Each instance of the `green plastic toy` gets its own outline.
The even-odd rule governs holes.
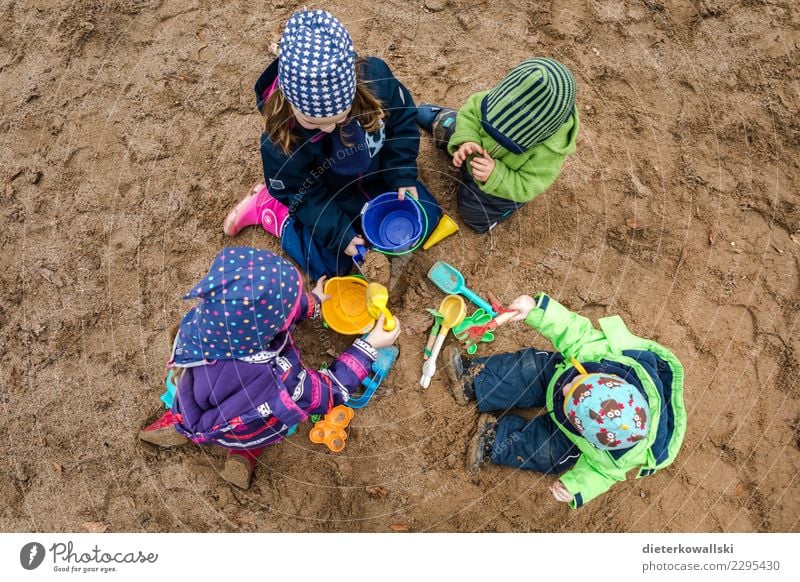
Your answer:
[[[425,308],[432,316],[434,320],[433,326],[432,326],[428,342],[424,350],[424,359],[428,359],[432,352],[432,348],[441,326],[444,317],[437,309]]]
[[[492,319],[492,315],[488,313],[482,308],[478,308],[473,314],[465,318],[463,322],[457,326],[453,328],[453,332],[456,337],[463,335],[465,335],[468,329],[475,326],[482,326],[488,324]]]
[[[487,326],[492,320],[492,315],[488,313],[482,308],[478,308],[472,315],[465,318],[463,322],[454,328],[453,332],[457,339],[464,342],[465,348],[469,355],[474,355],[478,348],[478,343],[491,343],[494,339],[494,333],[491,331],[485,331],[480,338],[475,338],[468,333],[471,328]]]

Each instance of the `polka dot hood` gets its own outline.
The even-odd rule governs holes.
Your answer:
[[[302,279],[296,268],[288,261],[269,251],[243,247],[226,247],[215,258],[207,275],[184,296],[184,300],[199,299],[198,303],[187,312],[182,321],[173,348],[172,363],[180,368],[205,364],[211,361],[249,358],[268,349],[275,338],[288,329],[297,316],[302,292]]]

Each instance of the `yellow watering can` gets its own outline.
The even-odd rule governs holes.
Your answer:
[[[395,319],[388,309],[387,306],[389,296],[387,288],[379,283],[372,282],[367,285],[366,297],[367,303],[367,311],[370,317],[377,320],[383,312],[385,317],[384,326],[384,331],[391,331],[395,329],[396,325]]]

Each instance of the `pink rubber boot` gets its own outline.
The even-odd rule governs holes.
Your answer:
[[[162,447],[168,447],[179,446],[188,442],[187,438],[176,431],[175,427],[179,418],[170,411],[166,411],[157,420],[146,427],[139,432],[139,438],[144,441]]]
[[[277,237],[281,237],[282,231],[289,214],[288,208],[276,199],[270,195],[265,185],[261,184],[254,188],[254,192],[250,194],[237,204],[229,213],[225,220],[223,228],[225,234],[229,236],[236,236],[244,227],[260,224],[268,232]]]

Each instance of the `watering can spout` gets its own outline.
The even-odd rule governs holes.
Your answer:
[[[380,311],[384,314],[385,318],[384,329],[386,331],[393,331],[396,327],[396,322],[393,316],[390,311],[386,308],[381,308]]]
[[[396,325],[395,319],[387,307],[388,301],[388,291],[386,287],[378,283],[370,282],[367,288],[367,310],[370,316],[375,319],[379,318],[382,313],[385,317],[384,326],[384,331],[391,331],[395,329]]]

